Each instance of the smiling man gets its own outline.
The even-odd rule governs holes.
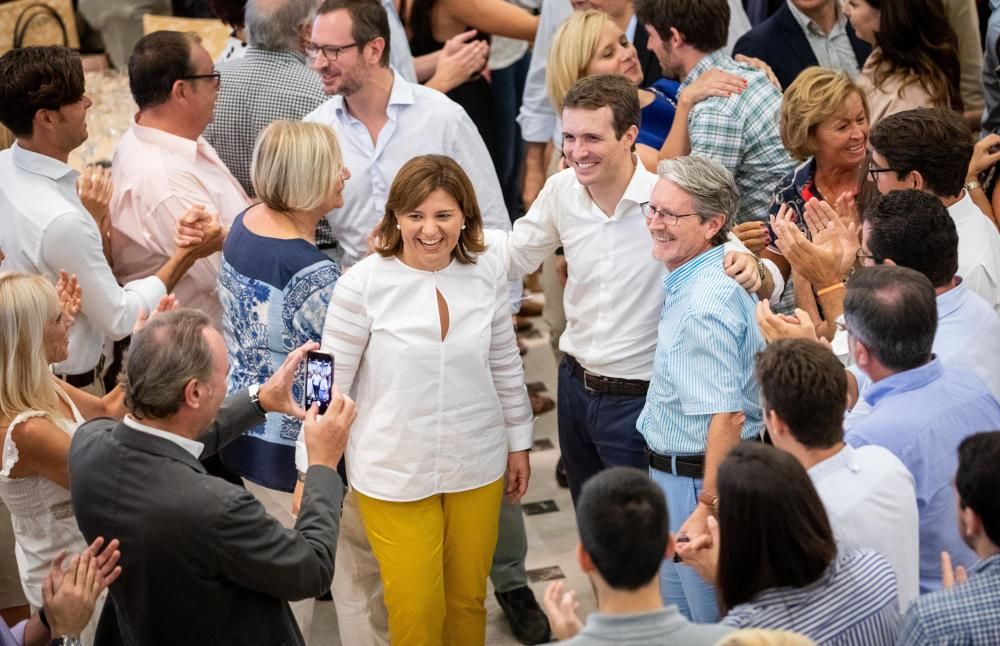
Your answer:
[[[755,319],[755,300],[723,271],[724,242],[740,202],[732,174],[715,162],[699,157],[683,157],[660,163],[660,177],[643,212],[653,244],[652,255],[671,272],[661,281],[666,297],[660,320],[650,388],[636,426],[650,448],[649,475],[666,491],[672,531],[681,542],[707,533],[707,519],[716,505],[716,467],[736,443],[758,437],[762,428],[759,388],[754,376],[755,353],[765,345]],[[665,602],[676,604],[686,617],[701,624],[719,620],[714,591],[692,568],[667,561],[661,571],[661,590]]]
[[[562,114],[563,150],[568,168],[550,177],[528,213],[516,222],[509,239],[510,279],[532,271],[561,245],[569,266],[564,298],[567,326],[558,343],[564,355],[559,368],[558,426],[560,443],[572,497],[575,502],[585,481],[603,469],[614,466],[649,467],[645,442],[635,423],[645,403],[657,340],[657,324],[665,297],[661,285],[665,265],[653,259],[651,239],[646,229],[642,210],[659,178],[639,164],[633,151],[638,131],[640,108],[634,85],[618,75],[595,75],[579,80],[567,93]],[[720,245],[715,270],[735,276],[746,289],[761,290],[761,273],[767,275],[766,293],[771,293],[771,277],[746,253],[725,254]],[[737,242],[727,243],[735,251],[747,251]],[[726,241],[728,228],[719,235]]]

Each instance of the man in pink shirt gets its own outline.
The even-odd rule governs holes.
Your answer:
[[[174,252],[177,221],[193,207],[203,207],[206,219],[219,219],[226,231],[236,216],[250,204],[248,196],[201,134],[212,118],[220,80],[207,51],[191,35],[161,30],[141,38],[129,60],[129,84],[139,111],[132,126],[121,139],[112,164],[114,191],[111,203],[113,264],[115,276],[123,282],[149,274]],[[218,252],[198,261],[174,289],[182,306],[202,310],[219,326],[222,316],[216,285],[222,255]]]

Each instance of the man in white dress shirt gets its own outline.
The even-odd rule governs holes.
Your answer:
[[[790,339],[774,342],[758,355],[756,370],[761,389],[767,431],[775,446],[793,455],[807,470],[825,507],[841,552],[859,548],[873,548],[888,559],[896,573],[900,607],[903,612],[919,593],[918,513],[913,478],[901,461],[885,448],[873,445],[853,448],[845,444],[842,429],[847,383],[843,367],[834,354],[817,342],[805,339]]]
[[[989,201],[978,181],[967,181],[967,175],[974,148],[974,140],[960,114],[946,108],[920,108],[891,115],[879,121],[871,130],[872,163],[869,171],[880,193],[906,189],[916,189],[934,195],[944,204],[955,223],[959,235],[958,272],[968,289],[982,296],[1000,315],[1000,234],[995,226],[977,204],[981,203],[988,207]]]
[[[201,246],[176,250],[147,272],[147,277],[118,285],[105,257],[99,225],[85,209],[76,192],[76,181],[80,174],[66,164],[70,153],[87,139],[86,113],[92,103],[84,93],[84,76],[79,56],[63,47],[30,47],[8,51],[0,60],[0,121],[15,134],[16,142],[10,149],[0,153],[0,247],[7,254],[3,269],[44,275],[54,281],[61,269],[76,275],[84,295],[82,309],[69,333],[69,359],[55,366],[56,373],[73,385],[102,393],[105,339],[120,340],[129,334],[141,310],[151,311],[197,259],[205,255],[221,238],[217,227]]]
[[[336,132],[346,164],[353,177],[344,190],[344,206],[327,216],[334,234],[344,252],[343,265],[351,265],[367,254],[367,236],[382,218],[389,189],[398,169],[413,157],[424,154],[442,154],[456,159],[473,181],[486,228],[509,230],[510,222],[492,160],[473,122],[461,107],[440,92],[406,81],[389,66],[389,29],[386,11],[379,5],[357,0],[328,0],[319,7],[311,35],[311,65],[320,75],[324,91],[333,97],[304,119],[327,124]]]
[[[633,154],[641,109],[633,86],[621,76],[599,75],[581,79],[568,91],[562,114],[563,150],[568,168],[550,177],[525,216],[516,221],[508,240],[509,279],[534,271],[542,261],[562,245],[569,269],[564,298],[567,326],[558,346],[565,354],[559,369],[559,437],[572,497],[575,501],[585,480],[610,466],[649,467],[645,441],[636,429],[636,421],[644,405],[652,369],[663,296],[664,264],[655,260],[641,205],[648,202],[658,176],[644,168]],[[760,265],[747,253],[726,253],[727,272],[749,290],[769,297],[775,290],[777,267]],[[747,251],[732,236],[726,251]]]
[[[509,231],[510,221],[493,163],[479,132],[462,107],[438,91],[405,80],[389,66],[390,30],[387,13],[379,3],[362,0],[325,0],[318,9],[307,50],[313,67],[320,75],[324,91],[333,97],[304,119],[330,125],[337,135],[346,165],[353,177],[344,190],[344,205],[326,217],[343,252],[343,266],[351,266],[367,254],[367,238],[383,215],[390,187],[400,167],[416,155],[441,154],[454,158],[468,175],[475,189],[485,228]],[[356,645],[387,643],[386,621],[377,566],[363,532],[359,531],[355,497],[348,493],[345,503],[339,565],[332,591],[337,606],[342,642]],[[527,546],[520,505],[503,504],[497,552],[491,574],[498,597],[515,634],[526,643],[543,643],[549,639],[548,624],[529,587],[523,561]]]
[[[203,207],[207,214],[219,220],[226,231],[250,202],[242,187],[201,134],[212,118],[221,79],[207,51],[191,35],[170,31],[158,31],[140,39],[129,59],[129,84],[139,110],[132,126],[120,140],[112,166],[114,190],[110,206],[114,273],[123,283],[149,274],[152,268],[177,250],[173,234],[179,220],[189,209]],[[197,262],[176,287],[178,301],[185,307],[205,312],[221,330],[222,309],[217,294],[217,281],[221,263],[221,243],[218,252]]]

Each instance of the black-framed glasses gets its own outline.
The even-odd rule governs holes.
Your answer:
[[[212,79],[215,87],[219,87],[221,83],[221,73],[217,71],[209,74],[193,75],[184,76],[180,77],[180,80],[189,80],[208,79]]]
[[[677,224],[680,218],[698,216],[698,213],[684,213],[680,214],[664,209],[660,209],[653,206],[647,201],[639,205],[646,220],[651,221],[658,218],[663,220],[663,222],[669,226],[673,226]]]
[[[340,54],[345,50],[353,47],[357,47],[361,44],[357,42],[349,43],[341,46],[321,45],[312,42],[308,42],[304,47],[305,54],[312,59],[317,58],[321,52],[323,56],[328,62],[334,62],[338,60]]]
[[[885,167],[880,167],[871,162],[868,168],[868,173],[872,181],[876,183],[878,182],[878,175],[882,173],[887,172],[893,171],[893,169]]]
[[[876,264],[882,264],[883,259],[875,255],[863,253],[863,249],[859,248],[856,253],[856,258],[860,263],[864,264],[864,260],[869,260]]]

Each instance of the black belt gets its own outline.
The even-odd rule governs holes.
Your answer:
[[[603,376],[586,370],[569,354],[565,356],[572,370],[572,375],[581,382],[586,390],[604,394],[623,396],[645,396],[649,386],[649,381],[616,378]]]
[[[104,356],[102,355],[97,366],[95,368],[85,372],[76,374],[56,374],[57,377],[77,388],[85,388],[90,386],[96,381],[102,379],[105,360]]]
[[[694,455],[681,455],[671,456],[656,453],[647,447],[645,450],[649,466],[654,469],[679,476],[700,479],[704,477],[704,454]]]
[[[645,451],[649,466],[654,469],[679,476],[700,479],[704,477],[704,454],[671,456],[657,453],[646,447]],[[746,442],[761,441],[760,435],[746,440],[741,440]]]

